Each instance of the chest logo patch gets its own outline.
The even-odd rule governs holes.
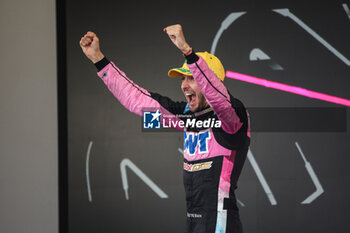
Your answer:
[[[184,152],[186,152],[190,155],[194,155],[197,153],[201,154],[206,153],[208,153],[208,141],[211,137],[211,134],[209,130],[205,130],[207,131],[195,132],[184,132]]]
[[[209,169],[212,167],[212,163],[214,162],[210,161],[209,162],[193,164],[190,164],[184,163],[184,170],[191,172],[200,171],[200,170]]]

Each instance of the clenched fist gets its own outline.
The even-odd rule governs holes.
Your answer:
[[[169,37],[176,47],[181,50],[182,53],[187,53],[191,48],[187,43],[184,36],[182,28],[182,26],[178,24],[174,25],[172,25],[165,28],[164,27],[164,32],[166,32]]]
[[[94,63],[96,63],[101,60],[104,56],[101,51],[100,49],[99,40],[95,33],[89,31],[81,38],[80,43],[79,43],[85,55]]]

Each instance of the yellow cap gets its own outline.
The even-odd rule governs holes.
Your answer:
[[[209,67],[216,75],[221,81],[224,81],[225,77],[225,73],[223,65],[217,57],[207,52],[199,52],[195,54],[204,59]],[[174,68],[168,71],[168,76],[173,78],[177,77],[181,77],[184,75],[188,76],[192,76],[190,70],[187,65],[187,61],[185,61],[185,62],[181,68]]]

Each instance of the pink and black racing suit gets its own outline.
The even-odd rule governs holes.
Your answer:
[[[183,129],[177,128],[184,131],[184,183],[186,195],[187,215],[186,233],[234,233],[243,232],[236,203],[235,190],[237,186],[237,182],[247,155],[250,139],[248,114],[243,104],[237,99],[230,95],[226,88],[202,58],[193,53],[186,57],[188,66],[193,76],[209,105],[201,114],[190,112],[187,102],[174,102],[170,98],[145,90],[126,77],[125,73],[105,58],[95,64],[98,70],[98,74],[109,89],[120,102],[124,106],[130,111],[141,116],[145,108],[159,109],[163,115],[174,116],[179,114],[187,116],[197,120],[215,119],[221,121],[221,127],[216,129],[207,127],[191,127]],[[174,119],[182,120],[175,117]]]

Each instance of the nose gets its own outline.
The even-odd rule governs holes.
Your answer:
[[[183,79],[181,85],[182,90],[189,88],[189,82],[188,77],[183,77]]]

